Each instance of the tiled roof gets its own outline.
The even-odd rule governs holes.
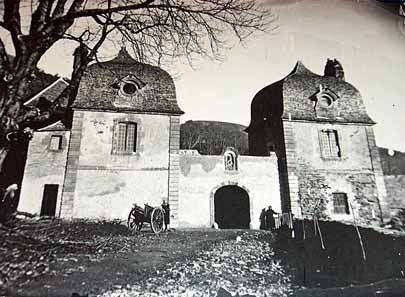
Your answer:
[[[368,115],[360,93],[353,85],[341,79],[330,76],[322,76],[314,73],[307,69],[301,61],[298,61],[295,66],[292,72],[283,79],[268,86],[259,91],[252,100],[251,109],[251,122],[247,130],[248,131],[259,129],[264,126],[264,121],[268,120],[273,121],[280,117],[284,119],[294,120],[338,122],[343,123],[351,123],[376,124]],[[330,108],[316,110],[316,105],[314,101],[314,96],[321,89],[327,90],[337,95],[337,99]]]
[[[70,130],[66,126],[62,121],[58,121],[54,123],[40,129],[37,130],[39,131],[59,131]]]
[[[31,106],[37,106],[41,99],[45,99],[50,102],[53,102],[62,92],[69,84],[70,83],[66,82],[63,78],[58,78],[58,79],[28,100],[24,103],[24,105]]]
[[[289,118],[296,120],[309,120],[320,121],[325,118],[328,121],[352,123],[360,123],[373,124],[375,123],[368,115],[360,93],[354,86],[347,82],[338,78],[329,76],[323,76],[315,74],[309,70],[299,61],[292,72],[284,79],[283,88],[283,103],[284,107],[282,117],[286,119]],[[335,101],[333,107],[325,111],[324,117],[320,118],[314,110],[314,102],[310,99],[320,88],[329,89],[338,95],[339,99]]]
[[[41,91],[25,102],[24,105],[28,106],[35,107],[41,110],[47,110],[52,103],[63,91],[69,84],[63,78],[59,78],[52,83]],[[39,131],[52,131],[67,130],[71,120],[68,115],[62,116],[60,114],[52,116],[44,122],[38,123],[31,123],[31,128],[37,129]],[[63,107],[67,107],[66,106],[62,104]]]
[[[90,65],[82,78],[77,97],[75,102],[72,108],[103,110],[144,112],[157,113],[180,114],[184,112],[177,106],[175,87],[173,80],[167,72],[158,67],[140,63],[131,58],[125,49],[121,49],[117,57],[109,61]],[[122,86],[126,79],[133,80],[139,89],[131,95],[126,95],[122,93]]]

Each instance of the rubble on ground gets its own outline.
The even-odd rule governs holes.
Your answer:
[[[237,239],[223,241],[219,242],[205,250],[200,251],[192,258],[174,262],[168,267],[162,270],[157,269],[153,274],[136,284],[116,288],[99,296],[104,297],[169,296],[216,296],[219,291],[225,291],[232,295],[265,296],[286,296],[291,290],[289,277],[285,273],[280,263],[274,260],[274,253],[268,241],[259,238],[262,233],[257,232],[253,233],[249,232],[237,237]]]
[[[121,226],[117,223],[97,222],[65,222],[61,220],[45,220],[34,219],[30,220],[15,220],[11,226],[0,225],[0,236],[2,239],[0,242],[0,289],[8,286],[17,281],[22,285],[32,279],[46,273],[52,273],[49,268],[51,263],[58,260],[73,259],[75,254],[82,253],[96,256],[106,253],[118,252],[130,245],[119,244],[119,248],[117,248],[118,243],[110,237],[103,237],[101,236],[113,231],[119,235],[130,234],[130,232],[125,226]],[[94,233],[94,229],[99,230],[103,228],[92,228],[92,224],[105,224],[105,234],[100,234]],[[89,239],[86,228],[91,228],[92,232],[93,238]]]

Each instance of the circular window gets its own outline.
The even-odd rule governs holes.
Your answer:
[[[332,102],[333,104],[333,99],[328,96],[329,95],[322,95],[322,97],[320,99],[320,103],[323,107],[327,107],[331,106]]]
[[[337,98],[332,94],[326,91],[324,91],[316,95],[319,104],[324,108],[328,108],[332,106],[334,102]]]
[[[125,95],[132,95],[136,92],[138,88],[137,87],[134,83],[129,82],[125,82],[122,87],[122,91],[124,94]]]

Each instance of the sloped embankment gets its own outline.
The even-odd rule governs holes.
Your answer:
[[[293,283],[310,288],[319,288],[310,291],[316,296],[317,292],[323,292],[323,296],[335,296],[332,290],[323,291],[318,289],[323,289],[339,287],[362,286],[364,292],[384,287],[388,290],[394,289],[390,285],[395,283],[395,287],[402,287],[402,292],[405,297],[405,286],[402,281],[386,282],[376,286],[376,282],[392,279],[405,279],[405,237],[400,235],[394,236],[381,233],[369,228],[359,228],[364,245],[366,260],[364,260],[359,240],[354,226],[335,222],[319,222],[325,249],[322,248],[319,232],[315,232],[313,221],[297,221],[295,225],[295,238],[291,238],[291,233],[284,230],[277,233],[274,248],[275,254],[293,277]],[[305,227],[305,240],[303,240],[303,227]],[[348,291],[353,293],[354,288]],[[312,296],[310,295],[296,295],[300,296]]]

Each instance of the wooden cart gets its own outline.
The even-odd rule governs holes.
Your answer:
[[[152,207],[147,204],[146,203],[144,209],[136,204],[134,204],[129,214],[128,219],[127,225],[129,229],[139,231],[142,229],[144,223],[150,224],[152,231],[156,234],[160,233],[163,229],[164,225],[164,210],[159,207]]]

